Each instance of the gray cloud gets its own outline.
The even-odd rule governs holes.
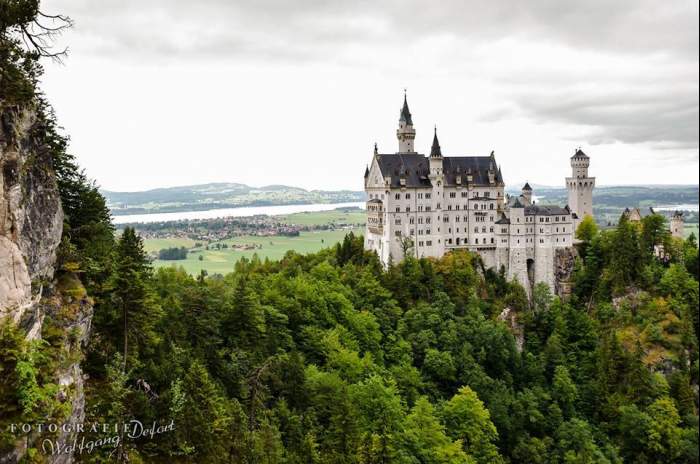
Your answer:
[[[351,54],[353,66],[374,65],[363,61],[366,52],[385,48],[385,67],[390,68],[412,45],[437,37],[451,37],[456,48],[448,51],[452,61],[437,64],[446,70],[459,69],[459,61],[471,63],[484,80],[490,80],[502,88],[503,104],[481,118],[491,122],[520,115],[542,122],[557,122],[578,126],[589,144],[626,143],[646,143],[661,151],[698,149],[698,3],[689,1],[663,2],[656,0],[532,0],[528,1],[460,0],[423,1],[413,0],[360,1],[278,0],[46,0],[46,10],[69,13],[76,22],[76,30],[65,38],[83,52],[111,56],[122,61],[149,62],[156,60],[247,60],[269,62],[328,62]],[[530,65],[509,69],[509,63],[486,63],[482,68],[479,60],[488,57],[489,46],[504,42],[552,45],[603,63],[591,68],[563,70],[539,55]],[[609,72],[603,64],[612,60],[624,68],[628,59],[635,67],[626,73]],[[679,155],[697,158],[697,152]]]
[[[196,2],[181,0],[81,0],[48,0],[47,5],[73,15],[80,30],[108,38],[112,46],[109,51],[118,51],[119,47],[130,54],[145,53],[199,54],[215,56],[244,54],[253,56],[262,49],[274,49],[271,55],[298,54],[297,48],[304,47],[325,58],[334,52],[331,46],[354,42],[391,41],[397,43],[406,43],[440,34],[451,34],[458,37],[491,40],[506,37],[528,40],[557,41],[574,47],[623,53],[651,53],[656,52],[688,55],[697,59],[698,41],[698,4],[693,2],[661,2],[650,0],[589,0],[585,2],[557,0],[534,0],[523,2],[485,0],[445,0],[438,2],[414,0],[359,1],[351,2],[312,0],[200,0]],[[268,42],[263,48],[259,45],[260,40]],[[188,36],[192,41],[178,40]],[[105,51],[97,45],[96,51]]]

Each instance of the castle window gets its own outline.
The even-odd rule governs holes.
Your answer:
[[[477,244],[479,244],[479,240],[477,237],[475,240],[475,244],[479,245]]]
[[[455,222],[459,222],[460,221],[460,217],[458,216],[455,217]]]
[[[415,222],[415,221],[414,217],[410,217],[409,220],[409,224],[414,224]]]
[[[490,198],[490,192],[485,192],[484,195],[486,198]]]
[[[461,196],[462,198],[466,198],[468,196],[468,192],[461,192]]]
[[[431,219],[430,217],[426,217],[426,224],[430,224],[431,223]]]
[[[400,207],[398,206],[397,205],[396,210],[397,213],[400,212]]]
[[[490,232],[493,233],[494,232],[494,228],[492,227],[490,227]]]
[[[443,218],[443,222],[447,223],[448,221],[449,223],[449,219],[448,216],[444,216]]]
[[[489,209],[492,210],[494,209],[494,205],[492,202],[489,206]]]
[[[426,199],[430,199],[431,197],[431,193],[425,193],[425,197]]]
[[[430,235],[431,233],[431,229],[427,229],[426,232],[427,235]]]
[[[410,212],[410,206],[406,206],[406,211],[407,213]]]
[[[397,225],[401,225],[401,220],[400,218],[396,218],[395,220],[395,224]]]
[[[431,206],[426,206],[425,208],[426,212],[430,212],[431,210]]]
[[[474,230],[475,233],[478,233],[478,229],[479,231],[478,227],[475,227]]]
[[[432,246],[432,241],[426,241],[426,245],[428,246]]]
[[[449,195],[450,198],[454,198],[456,197],[456,193],[454,192],[450,192]]]
[[[494,244],[494,238],[491,238],[491,243]]]
[[[411,197],[410,193],[406,193],[405,196],[406,199],[410,199]]]
[[[395,199],[397,200],[401,199],[401,197],[400,193],[396,193],[395,195]]]

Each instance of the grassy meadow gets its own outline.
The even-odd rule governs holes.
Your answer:
[[[160,249],[172,247],[187,247],[189,251],[186,260],[154,260],[154,267],[182,266],[190,274],[197,274],[204,269],[210,274],[219,273],[224,274],[232,271],[235,263],[243,257],[250,258],[255,254],[262,259],[268,258],[275,260],[281,259],[289,249],[301,253],[310,253],[331,246],[340,241],[352,230],[356,234],[363,234],[363,227],[301,232],[298,237],[276,236],[245,236],[209,243],[209,250],[204,246],[195,248],[195,240],[184,238],[161,239],[144,239],[144,247],[147,252],[157,253]],[[350,211],[334,210],[319,212],[299,213],[275,217],[282,223],[304,226],[325,225],[337,227],[342,224],[365,224],[365,211]],[[235,249],[234,246],[255,247],[254,249]],[[216,249],[217,244],[226,244],[228,248]]]

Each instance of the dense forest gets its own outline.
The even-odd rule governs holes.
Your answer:
[[[580,241],[572,294],[564,299],[552,295],[545,285],[535,285],[530,299],[526,290],[466,251],[451,253],[440,259],[406,259],[383,270],[376,256],[363,250],[363,238],[348,235],[343,243],[308,256],[289,252],[281,261],[241,260],[230,274],[193,277],[175,267],[153,270],[140,237],[129,227],[116,238],[105,202],[94,183],[79,169],[48,105],[35,89],[40,51],[26,52],[19,42],[9,42],[4,31],[37,18],[38,2],[1,2],[0,19],[3,32],[1,98],[6,102],[33,102],[44,121],[44,137],[51,152],[65,216],[57,279],[64,293],[87,294],[94,305],[93,329],[83,366],[88,375],[86,408],[88,423],[125,423],[135,418],[145,424],[174,424],[173,430],[99,447],[76,456],[82,462],[303,463],[698,463],[698,250],[695,236],[683,241],[670,238],[664,217],[652,215],[635,225],[622,218],[617,228],[602,231],[587,219],[576,233]],[[54,347],[73,335],[61,330],[61,318],[72,317],[67,313],[45,318],[43,343],[26,343],[19,327],[0,324],[0,422],[40,422],[63,415],[57,400],[53,365],[64,362]],[[114,431],[85,432],[89,440],[109,440]],[[29,450],[27,462],[41,462],[45,457],[37,450]],[[0,447],[11,445],[12,435],[0,429]]]

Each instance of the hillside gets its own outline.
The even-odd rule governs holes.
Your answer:
[[[675,209],[685,210],[685,223],[698,223],[698,216],[699,190],[697,185],[651,185],[647,186],[608,186],[596,187],[593,192],[594,213],[599,223],[604,224],[609,222],[616,223],[620,215],[625,208],[639,207],[643,208],[652,207],[670,210]],[[535,185],[533,188],[539,202],[547,204],[559,204],[563,205],[567,203],[567,190],[563,187],[556,187]],[[506,190],[511,194],[520,194],[519,187],[509,185]]]
[[[203,210],[234,207],[324,203],[362,202],[365,198],[365,192],[344,190],[336,191],[310,190],[284,185],[274,185],[254,187],[238,183],[211,183],[207,184],[161,188],[137,192],[118,192],[103,190],[102,193],[105,197],[113,215],[173,212]]]

